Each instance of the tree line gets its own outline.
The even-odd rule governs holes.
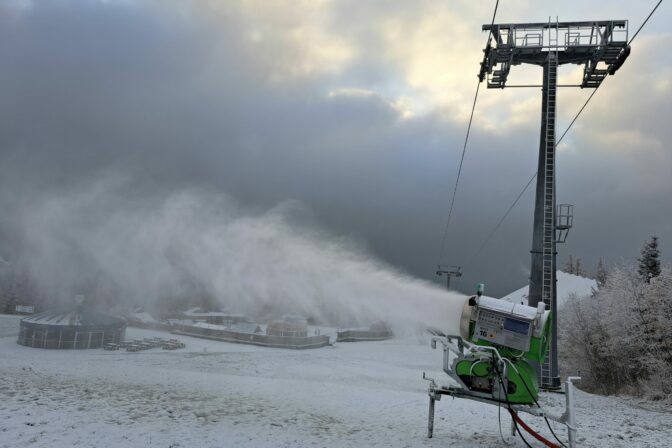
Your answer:
[[[581,387],[588,391],[606,394],[625,393],[655,399],[672,399],[672,383],[668,376],[672,368],[672,268],[661,263],[658,239],[654,236],[644,246],[636,263],[615,267],[602,273],[603,277],[598,280],[599,288],[589,297],[571,297],[560,310],[559,347],[560,364],[565,375],[578,375],[582,376]]]

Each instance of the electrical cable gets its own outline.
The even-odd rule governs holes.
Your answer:
[[[526,390],[535,403],[539,409],[543,409],[542,408],[532,393],[526,382],[524,378],[520,373],[515,365],[510,359],[506,358],[502,358],[503,361],[507,362],[516,373],[523,384]],[[562,447],[566,448],[566,446],[557,436],[552,428],[548,419],[545,415],[542,415],[549,429],[553,436]]]
[[[524,378],[520,375],[515,367],[514,367],[525,388],[539,409],[541,409],[541,407],[537,400],[533,395]],[[561,441],[552,428],[548,419],[545,415],[543,417],[549,429],[553,436],[563,448],[566,448],[566,445]],[[513,366],[510,360],[507,359],[508,362]]]
[[[467,147],[473,120],[476,105],[481,83],[480,78],[477,84],[477,88],[475,93],[468,125],[462,151],[455,184],[449,208],[447,220],[442,239],[438,262],[440,264],[445,252],[445,246],[453,210],[462,169]],[[492,28],[496,17],[499,1],[497,0],[495,6],[491,23],[491,28],[488,37],[488,42],[486,46],[490,44],[492,37]]]
[[[502,388],[504,394],[508,409],[513,418],[514,411],[511,409],[511,405],[508,398],[508,393],[504,385],[503,380],[501,374],[494,364],[494,358],[493,361],[493,369],[496,373]],[[518,427],[518,425],[515,419],[513,419],[514,426],[518,434],[528,448],[533,448],[527,441]]]
[[[495,365],[495,361],[493,356],[492,363],[492,369],[496,374],[504,394],[507,406],[507,410],[511,413],[511,405],[508,398],[508,392],[505,387],[503,381],[501,374]],[[527,446],[527,447],[532,448],[531,446],[524,437],[520,431],[515,420],[513,420],[514,427],[519,435],[523,441]],[[501,434],[501,421],[500,423],[500,436]],[[500,405],[500,400],[498,400],[498,405]]]
[[[449,210],[441,245],[441,249],[439,257],[439,262],[442,260],[445,249],[445,244],[447,237],[457,191],[460,178],[470,132],[477,99],[481,83],[479,80],[477,87],[472,106],[470,118],[468,123],[467,130],[460,161],[456,180],[449,208]]]
[[[474,257],[478,255],[494,235],[513,209],[514,208],[537,176],[536,170],[520,192],[516,198],[496,225],[492,230],[474,255]],[[555,145],[557,147],[565,136],[574,123],[586,107],[589,102],[602,84],[601,82],[593,91],[586,101],[574,117],[559,139],[557,141]]]
[[[506,362],[513,368],[522,382],[526,390],[538,408],[542,410],[542,408],[532,393],[525,380],[523,376],[520,375],[520,373],[511,360],[507,358],[501,358]],[[545,415],[542,415],[550,431],[554,437],[562,447],[566,448],[566,445],[561,441],[552,428],[548,419]]]
[[[601,82],[593,91],[587,99],[583,105],[576,114],[556,143],[556,148],[560,143],[584,110],[592,98],[600,87],[602,86],[603,82]],[[630,40],[627,45],[629,46],[634,40],[656,10],[663,0],[659,0],[659,1],[644,21]]]
[[[537,176],[537,172],[535,172],[532,177],[527,183],[514,201],[482,244],[473,257],[477,256],[489,241],[503,223],[510,212],[516,205],[520,199],[529,187],[532,182]],[[604,81],[596,87],[581,107],[556,143],[556,148],[573,125],[584,110],[597,91]],[[664,0],[659,0],[658,2],[630,40],[627,45],[629,46],[634,40],[650,19],[662,2]]]
[[[550,431],[553,436],[563,448],[567,448],[567,446],[561,441],[552,428],[548,419],[545,415],[544,418],[544,419]]]
[[[508,392],[504,384],[501,373],[497,367],[493,356],[491,361],[492,369],[496,374],[505,396],[508,411],[510,412],[514,426],[518,434],[528,448],[533,448],[527,441],[518,427],[517,420],[525,427],[523,428],[536,438],[552,448],[560,448],[560,447],[550,442],[534,431],[521,420],[522,419],[517,418],[515,411],[511,408],[511,404],[508,397]],[[517,373],[520,378],[520,374],[516,368],[509,359],[500,357],[496,349],[494,351],[498,358],[503,362],[508,362]],[[500,436],[504,437],[501,432],[501,420],[498,415],[500,430]],[[499,408],[501,401],[497,400]]]
[[[477,251],[474,256],[477,256],[487,244],[505,220],[521,198],[529,186],[533,181],[536,177],[537,173],[535,172],[523,189],[493,229],[481,245]]]
[[[545,445],[550,448],[560,448],[560,446],[553,443],[545,438],[535,431],[522,420],[514,411],[510,409],[510,412],[513,418],[530,434],[536,439],[543,443]]]
[[[510,445],[505,439],[502,432],[501,417],[501,402],[499,401],[497,402],[498,410],[498,421],[499,431],[500,437],[502,441],[506,446],[510,446]]]
[[[631,44],[648,21],[655,12],[662,2],[664,0],[659,0],[655,7],[654,7],[650,13],[636,32],[630,40],[628,44],[629,45]]]

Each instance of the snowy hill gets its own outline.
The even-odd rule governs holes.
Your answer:
[[[295,351],[180,337],[186,348],[169,352],[158,349],[137,352],[93,350],[40,350],[16,344],[19,318],[0,315],[0,448],[12,447],[57,448],[74,446],[103,448],[170,447],[312,448],[411,447],[425,448],[454,447],[524,447],[522,441],[507,434],[511,419],[502,408],[501,421],[507,442],[500,440],[497,407],[472,401],[445,399],[437,403],[434,438],[427,439],[427,382],[422,379],[422,371],[442,382],[448,379],[442,371],[442,350],[432,350],[429,344],[397,339],[387,341],[341,344],[308,351]],[[580,447],[667,447],[672,436],[672,420],[668,412],[643,409],[639,405],[621,397],[603,397],[577,391],[578,442]],[[550,412],[561,414],[565,396],[554,393],[541,393],[539,402]],[[133,328],[127,330],[128,338],[172,337],[169,333]],[[550,439],[551,435],[541,418],[526,416],[525,421]],[[555,424],[556,433],[566,442],[566,430]]]
[[[558,305],[560,306],[564,304],[572,293],[580,297],[589,296],[593,290],[598,290],[597,282],[593,279],[566,273],[562,271],[557,271],[557,287]],[[529,292],[529,284],[501,298],[513,303],[520,303],[527,304],[527,300]]]

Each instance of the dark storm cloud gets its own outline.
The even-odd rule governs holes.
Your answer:
[[[390,263],[417,276],[432,278],[464,133],[463,122],[455,117],[463,105],[445,104],[405,118],[394,94],[410,95],[402,58],[383,54],[384,41],[367,26],[381,13],[382,5],[366,7],[359,22],[336,7],[325,25],[332,34],[341,28],[356,52],[331,70],[321,58],[311,64],[295,62],[305,70],[294,76],[291,62],[311,55],[281,41],[256,45],[250,37],[260,25],[235,11],[190,7],[181,9],[174,2],[36,2],[20,10],[0,6],[0,197],[3,207],[1,252],[17,252],[15,211],[45,194],[87,187],[97,178],[116,173],[129,180],[129,201],[196,187],[231,195],[243,203],[268,208],[291,197],[305,203],[327,229],[354,237]],[[596,121],[601,134],[592,134],[588,125],[575,134],[572,148],[586,148],[559,155],[563,170],[558,184],[562,201],[577,203],[577,227],[566,250],[593,263],[599,255],[631,257],[650,232],[659,233],[665,250],[672,238],[669,201],[672,187],[664,166],[671,161],[664,147],[651,150],[652,171],[646,171],[647,161],[603,138],[615,128],[639,130],[659,142],[671,141],[664,117],[669,116],[669,86],[658,94],[660,111],[642,119],[649,107],[645,85],[632,92],[623,84],[624,98],[640,98],[610,120],[589,110],[584,119]],[[525,283],[531,237],[532,195],[528,194],[495,239],[478,257],[473,257],[481,242],[536,167],[537,118],[510,130],[483,127],[498,111],[482,112],[468,152],[448,241],[446,262],[467,264],[467,272],[459,286],[468,291],[477,280],[489,283],[493,294],[505,293]],[[423,16],[421,8],[410,10],[403,2],[397,18],[402,22]],[[613,90],[601,106],[623,101]],[[632,174],[626,189],[620,191],[617,181]],[[459,88],[471,95],[472,82]],[[652,191],[645,186],[653,181],[660,187]],[[478,30],[467,39],[482,40]],[[489,91],[483,101],[497,101]],[[630,79],[639,73],[632,66]]]

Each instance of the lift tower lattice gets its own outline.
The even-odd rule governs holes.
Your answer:
[[[479,74],[480,82],[487,81],[487,88],[526,87],[542,87],[541,126],[531,258],[531,272],[529,286],[528,304],[535,307],[542,300],[553,313],[552,336],[549,354],[539,371],[540,387],[548,389],[560,389],[557,352],[557,325],[556,244],[564,241],[572,224],[572,206],[560,205],[556,210],[556,169],[555,165],[556,141],[556,95],[558,87],[598,88],[607,75],[612,75],[618,70],[630,53],[628,42],[628,24],[626,20],[559,22],[542,23],[483,24],[482,30],[490,32]],[[543,84],[539,86],[533,85],[506,85],[511,67],[519,64],[531,64],[543,67]],[[584,66],[581,84],[559,86],[557,82],[558,66],[562,64],[578,64]]]

